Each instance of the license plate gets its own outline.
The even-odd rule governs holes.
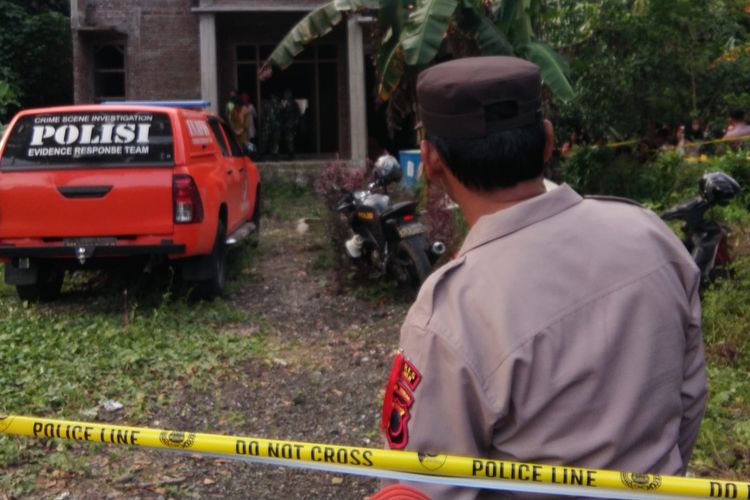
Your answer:
[[[400,226],[398,228],[398,232],[400,237],[404,238],[415,235],[422,234],[426,233],[426,227],[421,223],[417,222],[411,224]]]
[[[84,247],[107,246],[114,246],[116,243],[116,238],[112,237],[90,237],[88,238],[65,238],[64,241],[65,246],[76,247]]]

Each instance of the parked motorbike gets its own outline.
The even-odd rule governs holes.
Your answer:
[[[336,208],[340,212],[346,215],[353,234],[351,238],[345,242],[346,253],[363,269],[373,270],[376,277],[387,276],[396,280],[399,284],[418,288],[431,272],[433,263],[445,252],[445,246],[440,240],[428,245],[425,225],[418,220],[417,201],[408,201],[391,204],[387,189],[388,185],[400,181],[402,176],[401,166],[393,156],[385,155],[377,160],[373,174],[373,181],[369,183],[366,190],[354,191],[340,190],[345,193]]]
[[[685,222],[682,228],[683,236],[682,241],[691,254],[701,273],[701,282],[702,286],[710,281],[714,267],[729,263],[727,244],[728,228],[712,220],[705,219],[705,213],[711,208],[717,205],[725,206],[742,191],[738,182],[730,176],[721,172],[705,173],[699,182],[700,196],[666,210],[661,215],[662,220],[681,220]]]

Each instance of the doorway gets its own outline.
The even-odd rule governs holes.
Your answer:
[[[258,70],[274,48],[274,45],[236,45],[236,61],[237,89],[239,93],[247,92],[258,112],[258,137],[268,115],[263,110],[268,107],[268,102],[274,95],[281,100],[286,90],[290,91],[299,106],[301,114],[295,142],[297,155],[310,157],[338,153],[340,149],[339,138],[339,103],[338,46],[334,44],[313,44],[295,58],[295,62],[284,70],[275,69],[271,77],[261,83],[258,78]]]

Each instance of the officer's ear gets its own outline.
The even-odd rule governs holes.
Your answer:
[[[444,176],[448,168],[435,145],[427,140],[422,140],[420,144],[421,156],[425,173],[428,179],[433,182],[439,182]]]

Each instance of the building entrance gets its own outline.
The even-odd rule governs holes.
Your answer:
[[[289,93],[299,106],[300,114],[295,136],[295,151],[298,156],[317,156],[337,153],[340,149],[339,139],[338,48],[335,44],[317,44],[309,47],[295,59],[294,63],[284,70],[275,69],[271,77],[261,83],[258,78],[258,70],[273,49],[272,45],[247,45],[236,46],[236,88],[240,94],[248,93],[258,113],[258,140],[262,136],[264,128],[274,127],[271,99],[283,99],[285,93]],[[286,153],[284,132],[282,131],[279,138],[280,153]]]

